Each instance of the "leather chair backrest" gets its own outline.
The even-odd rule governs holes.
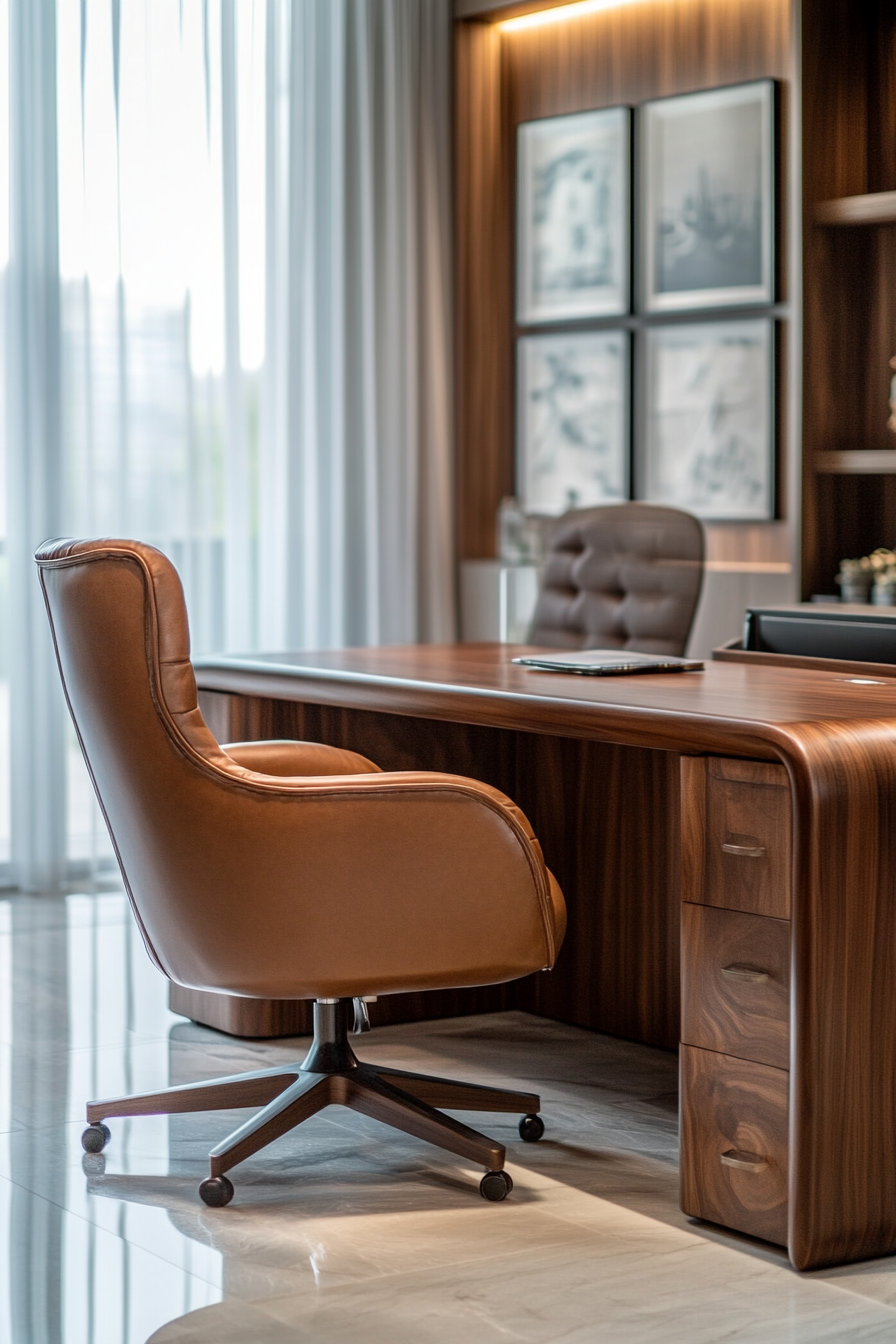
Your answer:
[[[173,978],[190,956],[179,958],[172,945],[175,910],[164,908],[183,894],[182,872],[206,857],[208,837],[202,833],[203,787],[215,789],[205,772],[196,768],[203,762],[229,770],[229,763],[201,716],[190,654],[188,623],[182,589],[176,570],[160,552],[135,542],[110,539],[89,542],[49,541],[36,554],[68,704],[149,954],[156,964]],[[190,947],[195,914],[187,900],[179,901],[183,944]]]
[[[571,649],[600,648],[621,649],[683,656],[701,588],[704,556],[704,534],[699,520],[678,509],[640,503],[628,503],[571,511],[559,519],[552,534],[530,637],[532,645]]]
[[[498,982],[551,963],[554,955],[548,876],[529,825],[509,800],[484,784],[448,775],[414,771],[282,778],[247,769],[220,748],[199,712],[182,588],[174,567],[162,553],[135,541],[48,541],[36,555],[67,700],[149,954],[164,974],[187,987],[266,998],[335,996]]]

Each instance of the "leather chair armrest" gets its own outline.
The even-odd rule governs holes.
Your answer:
[[[224,766],[196,761],[205,777],[185,823],[182,810],[162,799],[159,826],[180,832],[169,848],[148,847],[145,870],[126,874],[131,885],[152,883],[160,895],[147,936],[166,975],[183,985],[258,998],[348,997],[499,983],[552,965],[564,935],[565,911],[561,891],[549,873],[527,819],[509,798],[484,783],[464,777],[416,771],[282,778],[250,771],[222,752]],[[190,854],[210,826],[216,840],[203,849],[204,900],[189,906],[167,861],[171,847],[183,843]],[[194,948],[208,945],[214,950],[198,959]]]
[[[358,753],[319,743],[283,739],[226,744],[221,749],[238,765],[255,773],[272,776],[290,777],[365,774],[380,773],[380,767]]]

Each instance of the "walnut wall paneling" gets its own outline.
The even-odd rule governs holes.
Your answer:
[[[512,492],[513,470],[512,423],[513,384],[511,326],[512,291],[511,212],[508,171],[502,152],[501,61],[501,38],[494,24],[464,22],[455,24],[455,220],[456,460],[458,553],[461,558],[494,555],[495,519],[499,498]]]
[[[635,105],[652,98],[766,77],[789,81],[792,66],[790,0],[641,0],[635,4],[533,29],[506,34],[488,22],[469,20],[456,22],[457,344],[457,436],[458,550],[461,559],[494,555],[495,513],[500,497],[514,490],[513,351],[515,330],[513,318],[514,181],[516,126],[522,121],[622,103]],[[758,527],[711,526],[707,529],[709,558],[779,562],[793,559],[789,525],[778,522]],[[782,151],[786,145],[790,107],[786,86],[782,100]],[[781,190],[782,207],[789,193]]]
[[[638,104],[654,98],[766,77],[785,79],[789,73],[790,47],[789,5],[779,0],[642,0],[638,4],[626,5],[556,25],[526,30],[502,38],[502,66],[507,95],[507,113],[512,126],[520,121],[620,103]]]

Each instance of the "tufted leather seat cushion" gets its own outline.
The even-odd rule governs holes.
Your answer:
[[[552,535],[530,638],[531,644],[556,648],[617,648],[681,656],[684,652],[701,588],[705,540],[699,520],[677,509],[640,503],[628,503],[571,511],[559,519]]]

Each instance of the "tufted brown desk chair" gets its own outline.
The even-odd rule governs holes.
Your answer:
[[[522,1112],[521,1137],[535,1139],[543,1133],[538,1096],[452,1082],[358,1062],[346,1035],[353,998],[361,1014],[364,996],[504,982],[553,964],[566,927],[563,898],[524,815],[500,792],[472,779],[426,772],[384,773],[360,755],[322,745],[289,741],[219,747],[199,712],[182,588],[171,562],[151,547],[127,540],[46,542],[36,554],[66,697],[117,854],[130,901],[151,959],[168,978],[187,987],[249,997],[314,999],[314,1040],[305,1061],[141,1096],[88,1103],[84,1148],[97,1153],[108,1141],[107,1117],[259,1106],[261,1110],[214,1149],[200,1195],[212,1207],[229,1203],[234,1189],[225,1172],[330,1103],[343,1104],[487,1167],[480,1189],[488,1199],[502,1199],[511,1187],[503,1146],[432,1108]]]
[[[702,584],[704,545],[703,525],[691,515],[677,509],[641,503],[628,503],[571,511],[560,518],[553,530],[529,642],[535,645],[567,649],[614,648],[679,656],[684,654]]]

